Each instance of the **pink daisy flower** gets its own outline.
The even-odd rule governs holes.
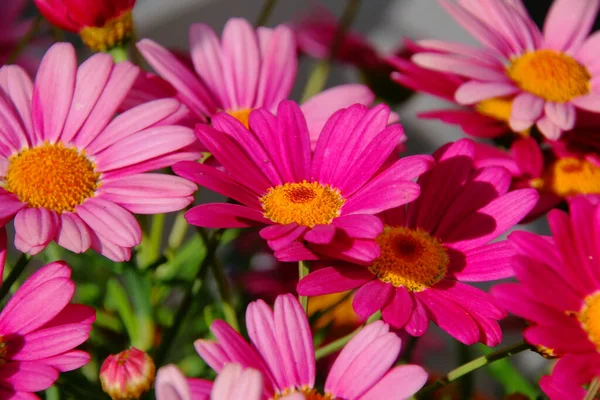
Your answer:
[[[436,166],[419,178],[421,196],[405,208],[399,208],[385,212],[380,216],[385,228],[376,240],[381,249],[381,256],[366,266],[344,264],[325,267],[310,274],[301,281],[297,288],[299,294],[313,296],[359,288],[353,300],[354,309],[363,318],[367,318],[378,310],[382,311],[383,320],[396,328],[403,328],[414,337],[424,335],[431,320],[459,341],[469,345],[481,341],[492,346],[500,343],[502,334],[497,322],[505,314],[487,293],[462,282],[487,281],[511,276],[511,246],[504,241],[490,243],[520,221],[536,204],[538,197],[536,190],[524,189],[508,192],[512,178],[506,169],[499,167],[474,169],[474,143],[467,138],[443,147],[434,154]]]
[[[542,388],[554,399],[582,399],[585,392],[581,387],[600,375],[600,255],[599,237],[600,227],[600,206],[595,206],[583,197],[577,197],[570,201],[570,215],[558,210],[551,211],[548,216],[552,237],[541,236],[526,232],[514,232],[509,237],[509,242],[517,252],[512,264],[519,283],[510,283],[499,285],[492,289],[492,294],[506,310],[529,321],[530,325],[524,330],[524,338],[531,344],[560,359],[553,372],[552,379],[546,378],[542,379]],[[550,395],[564,389],[564,395]]]
[[[135,108],[112,119],[116,110],[137,76],[138,68],[127,62],[114,65],[109,54],[95,54],[77,69],[74,47],[61,43],[53,46],[44,57],[34,84],[19,66],[4,66],[0,71],[0,113],[4,121],[0,133],[0,226],[15,218],[15,245],[20,251],[36,254],[54,240],[61,246],[75,252],[84,252],[90,247],[116,262],[129,259],[132,248],[141,242],[141,230],[132,213],[152,214],[180,210],[192,202],[195,185],[178,177],[144,172],[168,166],[180,160],[197,159],[200,153],[189,146],[196,142],[192,129],[172,125],[180,107],[177,101],[168,99],[152,102]]]
[[[221,372],[225,365],[234,362],[260,371],[264,380],[263,395],[268,398],[289,398],[285,395],[299,394],[321,398],[315,387],[315,356],[312,336],[305,313],[295,297],[289,294],[277,297],[273,310],[262,300],[250,303],[245,316],[252,347],[237,332],[223,321],[215,321],[210,328],[218,341],[197,340],[194,344],[201,357],[217,372]],[[382,399],[407,399],[426,383],[427,374],[421,367],[414,365],[405,365],[392,368],[400,352],[401,341],[394,333],[390,332],[387,324],[378,321],[363,328],[343,349],[332,366],[326,380],[324,397],[348,400]]]
[[[398,124],[387,127],[390,110],[385,104],[369,109],[361,105],[355,105],[338,111],[328,121],[320,134],[315,150],[311,151],[306,121],[300,107],[292,101],[284,101],[279,106],[276,116],[264,109],[257,110],[250,115],[250,131],[230,115],[223,113],[213,117],[212,126],[199,124],[196,128],[198,138],[224,167],[225,172],[213,167],[192,162],[182,162],[174,166],[175,173],[242,204],[217,203],[203,204],[195,207],[186,213],[186,220],[193,225],[210,228],[237,228],[253,226],[268,226],[259,232],[281,261],[315,260],[322,256],[368,262],[379,255],[379,248],[373,239],[382,231],[382,223],[374,214],[409,202],[419,196],[419,186],[411,181],[432,166],[432,159],[428,156],[407,157],[390,163],[385,163],[396,146],[403,138],[403,128]]]
[[[461,76],[467,79],[455,93],[455,100],[461,104],[472,105],[484,100],[513,95],[509,124],[514,131],[523,131],[535,124],[546,137],[552,140],[558,139],[563,131],[572,129],[576,120],[576,108],[598,113],[600,109],[600,93],[593,83],[597,75],[598,33],[588,37],[600,5],[599,0],[555,0],[549,12],[542,33],[530,18],[520,0],[512,1],[505,0],[465,1],[440,0],[441,5],[476,38],[486,46],[483,50],[459,44],[435,40],[420,41],[420,45],[436,52],[418,54],[412,57],[415,63],[424,67]]]
[[[73,349],[88,339],[92,324],[95,319],[95,312],[92,308],[78,304],[68,304],[73,296],[75,288],[74,282],[70,279],[71,270],[64,262],[54,262],[43,267],[26,280],[8,302],[0,313],[0,398],[38,399],[31,393],[47,389],[58,379],[59,373],[74,370],[86,364],[91,357],[85,352]]]

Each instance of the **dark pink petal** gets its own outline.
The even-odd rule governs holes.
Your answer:
[[[572,326],[560,324],[552,326],[542,326],[536,325],[527,327],[523,333],[524,339],[529,343],[536,345],[540,345],[558,351],[565,351],[578,353],[595,352],[595,346],[591,343],[589,339],[579,327],[574,329]]]
[[[422,301],[414,294],[410,294],[414,302],[414,308],[409,320],[404,327],[407,333],[415,337],[419,337],[426,333],[429,326],[430,316],[428,312],[425,308]]]
[[[68,212],[60,215],[60,227],[56,239],[58,245],[76,253],[82,253],[88,250],[91,245],[91,237],[88,226],[77,214]]]
[[[32,332],[23,337],[23,341],[20,345],[17,352],[11,354],[11,359],[23,361],[32,361],[49,357],[54,356],[73,349],[88,339],[91,329],[91,325],[87,324],[67,324],[43,329]]]
[[[39,362],[52,367],[62,372],[72,371],[81,367],[87,364],[91,358],[89,354],[83,351],[79,350],[74,350],[72,351],[66,352],[56,356],[43,359],[39,360]]]
[[[272,229],[275,230],[274,226],[284,227],[288,227],[293,226],[293,229],[288,231],[280,231],[281,235],[277,237],[273,237],[267,240],[269,247],[276,252],[285,249],[285,248],[295,244],[310,228],[304,226],[300,226],[295,223],[284,225],[273,225],[263,228],[259,233],[263,238],[263,231]]]
[[[47,323],[44,326],[44,328],[59,326],[67,324],[86,324],[90,325],[96,320],[96,313],[94,308],[81,304],[67,304],[60,313]]]
[[[311,154],[310,139],[305,118],[300,108],[295,102],[286,100],[280,103],[277,112],[277,128],[280,132],[284,132],[285,136],[281,143],[282,157],[287,161],[285,165],[287,166],[286,176],[292,177],[293,181],[300,182],[306,179],[310,179],[311,159]]]
[[[38,288],[40,285],[45,283],[51,279],[58,278],[70,278],[71,274],[71,270],[64,261],[59,261],[50,263],[39,269],[34,273],[23,283],[19,289],[13,296],[13,298],[18,298]]]
[[[343,260],[350,262],[362,264],[368,264],[380,256],[380,248],[374,240],[368,239],[358,239],[350,238],[345,234],[337,229],[336,236],[329,244],[325,245],[310,244],[310,249],[318,253],[334,259]]]
[[[311,243],[324,245],[330,243],[333,239],[335,235],[336,231],[336,227],[333,225],[317,225],[307,231],[303,236],[304,240]]]
[[[299,225],[295,223],[292,223],[284,225],[272,225],[264,228],[259,231],[259,235],[266,240],[271,240],[280,238],[288,235],[299,227]]]
[[[360,398],[360,400],[379,400],[389,398],[407,399],[413,395],[425,385],[428,376],[426,371],[422,367],[415,365],[403,365],[393,368],[388,372],[372,387],[364,394]]]
[[[403,287],[397,287],[394,291],[394,297],[382,310],[382,317],[385,322],[398,329],[402,329],[408,323],[413,312],[414,304],[413,296]]]
[[[542,175],[544,164],[543,155],[541,150],[535,139],[530,137],[531,138],[519,139],[512,144],[511,148],[515,161],[522,172],[532,177],[538,177]]]
[[[276,257],[278,261],[285,262],[296,262],[300,260],[307,261],[312,261],[320,259],[314,252],[310,250],[303,244],[299,242],[293,242],[288,246],[274,252],[274,256]]]
[[[577,239],[573,241],[577,253],[577,258],[566,259],[572,265],[577,265],[590,280],[596,283],[596,287],[600,287],[600,272],[598,269],[598,260],[600,260],[600,248],[598,247],[600,243],[600,213],[599,208],[583,197],[575,197],[569,201],[572,231]]]
[[[336,228],[343,231],[349,238],[374,239],[383,231],[383,224],[379,218],[372,215],[360,214],[355,214],[351,215],[344,215],[334,219],[332,223]]]
[[[449,274],[457,279],[461,281],[476,282],[481,282],[507,278],[513,276],[512,259],[516,252],[508,241],[501,241],[477,247],[468,251],[463,255],[464,259],[457,258],[452,262]]]
[[[112,202],[97,197],[89,199],[81,205],[76,207],[76,213],[88,224],[91,229],[110,241],[116,245],[124,247],[133,247],[139,244],[142,238],[141,229],[134,216],[129,212],[120,206]]]
[[[376,278],[365,266],[344,265],[339,267],[328,267],[312,272],[301,280],[297,286],[297,290],[300,295],[309,296],[315,296],[324,294],[337,293],[357,288]]]
[[[54,240],[58,231],[60,222],[58,215],[53,211],[42,208],[26,208],[19,211],[16,216],[14,222],[16,234],[15,239],[15,247],[22,252],[29,252],[32,256],[43,250],[52,240]]]
[[[212,203],[208,204],[204,204],[194,207],[184,215],[189,224],[209,228],[237,228],[269,224],[272,222],[267,220],[260,211],[239,205],[223,203]]]
[[[7,251],[7,241],[6,230],[4,227],[0,227],[0,277],[1,277],[3,277],[6,259]],[[3,278],[0,278],[0,284],[2,280],[2,279]]]
[[[36,362],[10,362],[0,367],[0,378],[1,386],[20,392],[35,392],[47,389],[55,382],[59,375],[58,370],[47,365]]]
[[[498,320],[503,318],[507,315],[503,310],[499,308],[493,297],[480,289],[458,282],[445,279],[428,289],[437,296],[457,304],[462,308],[472,313],[476,313],[482,316]]]
[[[562,263],[561,256],[552,237],[538,235],[530,232],[520,231],[516,231],[508,235],[508,240],[514,247],[518,254],[534,259],[553,268],[555,272],[562,273],[561,269]]]
[[[0,188],[0,203],[2,206],[0,209],[0,225],[3,225],[7,222],[20,210],[26,207],[26,203],[21,202],[15,194],[6,191],[2,188]]]
[[[355,311],[363,320],[367,320],[372,315],[376,312],[384,308],[390,301],[393,297],[395,292],[394,288],[391,284],[382,282],[378,279],[374,279],[359,288],[353,298],[353,307]]]

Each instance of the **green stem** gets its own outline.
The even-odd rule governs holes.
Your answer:
[[[231,290],[229,282],[224,272],[223,265],[216,257],[212,264],[213,270],[213,275],[214,275],[223,305],[222,304],[225,320],[232,328],[239,332],[240,328],[232,298]]]
[[[152,223],[151,230],[149,236],[149,245],[150,247],[149,251],[146,255],[151,262],[159,258],[161,254],[161,250],[166,214],[157,214],[152,217]]]
[[[209,267],[213,262],[220,239],[222,234],[222,230],[217,230],[210,238],[206,238],[207,252],[199,267],[194,279],[186,290],[184,297],[176,313],[172,325],[166,331],[162,339],[161,343],[154,356],[154,360],[157,367],[162,365],[169,350],[192,304],[193,300],[198,294],[202,288],[202,284],[206,277]]]
[[[595,377],[597,378],[594,378],[589,386],[588,390],[585,397],[584,396],[584,400],[593,400],[598,392],[600,388],[600,377]]]
[[[473,391],[473,380],[471,374],[466,374],[459,382],[460,386],[459,387],[460,398],[465,399],[471,399]],[[469,362],[471,358],[471,354],[469,346],[459,342],[458,342],[458,365],[463,365]]]
[[[478,369],[497,361],[530,349],[530,345],[524,342],[519,342],[519,343],[503,348],[486,355],[477,358],[449,372],[446,376],[427,386],[417,393],[416,398],[421,399],[452,382]]]
[[[112,48],[106,52],[112,56],[115,63],[118,63],[123,61],[127,61],[129,58],[127,52],[127,47],[125,46],[116,46]]]
[[[168,238],[168,249],[166,253],[168,254],[175,251],[180,248],[185,238],[187,232],[188,226],[187,222],[185,218],[185,212],[181,211],[176,215],[174,223]]]
[[[321,347],[315,351],[315,359],[318,360],[336,352],[343,348],[347,343],[367,325],[381,318],[380,312],[377,312],[370,317],[367,322],[349,334],[338,339],[326,345]]]
[[[310,75],[302,96],[302,103],[323,90],[326,85],[330,71],[332,62],[342,46],[344,37],[348,29],[354,20],[360,7],[360,0],[348,0],[342,15],[339,20],[338,27],[333,39],[330,53],[328,58],[317,63]]]
[[[9,56],[5,64],[13,64],[21,53],[35,36],[39,30],[42,20],[43,22],[43,17],[39,14],[33,21],[30,28],[18,43],[16,47]]]
[[[12,286],[17,280],[27,265],[31,257],[24,253],[22,253],[12,269],[9,275],[3,282],[0,288],[0,301],[8,294]]]
[[[265,2],[261,10],[256,22],[255,27],[257,27],[265,25],[269,18],[276,5],[278,0],[265,0]]]
[[[308,275],[309,271],[309,265],[307,261],[299,261],[298,265],[299,277],[299,281],[303,279],[304,277]],[[306,314],[308,310],[308,297],[306,296],[299,296],[299,301],[303,308],[305,312]]]

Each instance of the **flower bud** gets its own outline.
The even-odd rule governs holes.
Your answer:
[[[100,379],[103,390],[114,400],[121,400],[138,399],[151,388],[155,378],[156,369],[153,361],[148,354],[136,348],[132,347],[115,355],[108,356],[102,365],[100,371]]]

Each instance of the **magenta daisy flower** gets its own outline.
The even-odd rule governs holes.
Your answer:
[[[28,278],[12,297],[0,313],[0,398],[34,398],[31,393],[47,389],[55,382],[61,372],[71,371],[87,364],[90,358],[88,354],[75,348],[88,339],[92,324],[95,319],[95,312],[92,308],[78,304],[69,304],[76,287],[70,278],[71,270],[62,262],[55,262],[45,266]]]
[[[305,119],[298,105],[291,101],[284,101],[279,106],[276,116],[263,109],[257,110],[250,115],[250,131],[230,115],[223,113],[214,117],[211,126],[199,124],[196,128],[197,135],[226,171],[193,162],[183,162],[173,166],[176,173],[220,194],[227,196],[242,204],[220,203],[202,204],[185,213],[189,224],[210,228],[237,228],[253,226],[268,226],[259,232],[281,261],[315,260],[322,256],[368,262],[379,255],[379,248],[373,239],[382,231],[382,224],[374,214],[414,200],[419,194],[419,186],[411,181],[432,166],[432,159],[428,156],[407,157],[389,164],[385,163],[395,147],[403,139],[403,130],[399,124],[387,126],[390,110],[385,104],[369,109],[359,104],[340,110],[328,120],[320,135],[315,150],[311,151],[309,135]]]
[[[562,132],[573,127],[576,120],[576,108],[600,113],[600,91],[593,83],[598,75],[597,69],[598,33],[588,37],[600,5],[599,0],[555,0],[549,12],[542,33],[530,18],[520,0],[514,1],[457,2],[452,0],[440,0],[441,5],[476,38],[486,46],[483,50],[459,44],[435,40],[421,41],[420,45],[436,52],[416,54],[412,60],[421,66],[444,72],[453,73],[468,79],[456,90],[455,97],[460,104],[470,105],[489,99],[507,96],[514,96],[509,122],[512,129],[517,132],[525,130],[535,124],[546,137],[552,140],[559,138]]]
[[[289,294],[277,297],[273,310],[262,300],[250,303],[246,313],[247,326],[252,345],[248,344],[237,332],[223,321],[215,321],[210,328],[218,341],[197,340],[195,346],[201,357],[218,373],[229,363],[238,363],[247,368],[254,368],[262,374],[264,382],[263,395],[268,398],[292,398],[285,395],[303,394],[310,398],[328,398],[349,400],[405,399],[411,396],[423,386],[428,376],[421,367],[414,365],[404,365],[392,368],[400,352],[401,342],[397,335],[389,331],[388,325],[380,321],[367,325],[345,346],[332,366],[326,379],[323,396],[315,388],[315,360],[313,340],[306,315],[295,297]]]
[[[513,267],[519,282],[499,285],[492,289],[492,293],[506,310],[527,320],[530,324],[524,331],[525,340],[548,354],[561,357],[552,374],[552,379],[545,378],[541,385],[548,394],[564,391],[570,396],[551,395],[551,399],[582,399],[585,392],[581,387],[600,375],[600,247],[598,242],[600,229],[600,206],[594,206],[586,198],[578,197],[570,200],[570,215],[558,210],[551,211],[548,216],[552,237],[541,236],[526,232],[513,232],[508,240],[517,253],[513,261]]]
[[[15,245],[20,251],[36,254],[54,240],[61,246],[75,252],[84,252],[90,247],[116,262],[129,259],[131,251],[141,240],[140,228],[132,213],[151,214],[180,210],[192,202],[195,185],[178,177],[144,172],[164,167],[181,160],[198,158],[200,153],[189,146],[196,142],[192,129],[171,125],[181,104],[171,99],[159,100],[135,108],[112,119],[116,110],[137,76],[138,68],[127,62],[113,64],[111,57],[105,54],[94,55],[77,69],[74,47],[61,43],[53,46],[44,57],[34,84],[19,66],[6,66],[0,69],[0,113],[4,121],[0,133],[0,226],[15,218]]]
[[[380,216],[385,228],[376,240],[381,249],[381,255],[367,266],[344,264],[326,267],[315,271],[298,283],[298,294],[312,296],[359,288],[353,299],[354,310],[364,319],[381,309],[384,321],[397,328],[403,328],[414,337],[424,335],[431,320],[458,340],[469,345],[479,341],[493,346],[500,342],[502,334],[497,322],[505,314],[487,293],[462,282],[487,281],[512,276],[510,245],[504,241],[489,243],[521,220],[536,204],[539,194],[533,189],[524,189],[508,192],[512,178],[506,169],[499,167],[477,169],[473,167],[474,143],[467,138],[440,148],[435,154],[436,166],[420,178],[421,196],[407,207],[387,211]]]

